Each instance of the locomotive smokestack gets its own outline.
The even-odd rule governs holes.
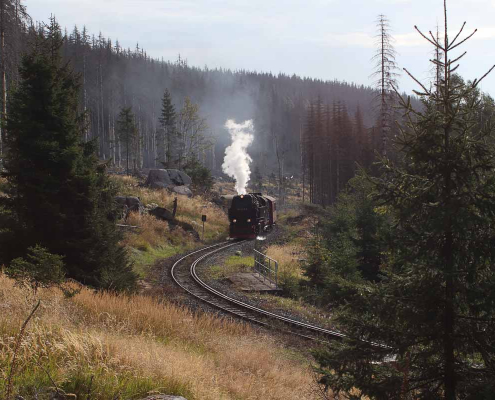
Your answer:
[[[245,194],[247,184],[250,178],[250,170],[249,165],[252,160],[247,151],[247,147],[253,142],[254,138],[253,133],[254,131],[252,119],[237,125],[234,120],[227,120],[225,126],[228,129],[232,139],[232,144],[226,148],[224,160],[222,167],[223,172],[237,181],[235,187],[238,194]]]

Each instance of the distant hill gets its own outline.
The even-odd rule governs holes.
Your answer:
[[[375,119],[372,104],[374,90],[369,87],[336,80],[326,81],[302,77],[242,70],[237,71],[191,67],[180,57],[175,61],[151,59],[143,48],[126,49],[101,34],[92,36],[85,28],[74,27],[73,32],[63,32],[65,40],[63,55],[81,75],[82,87],[79,106],[88,113],[87,128],[84,135],[87,140],[93,138],[98,140],[100,158],[121,162],[122,147],[116,135],[116,119],[121,108],[131,106],[135,115],[140,137],[138,154],[136,162],[139,167],[158,167],[156,133],[159,128],[158,119],[164,90],[168,87],[177,110],[181,108],[186,96],[199,106],[199,114],[205,118],[209,127],[208,134],[215,140],[214,150],[201,154],[201,161],[215,171],[220,171],[225,147],[231,142],[227,132],[223,127],[227,119],[243,120],[254,119],[255,140],[249,151],[257,165],[267,172],[275,167],[273,152],[273,134],[283,137],[285,171],[298,173],[301,166],[300,138],[307,120],[308,105],[319,97],[323,104],[339,103],[353,120],[359,105],[361,118],[365,128],[371,127]],[[15,82],[21,53],[25,51],[33,32],[41,29],[31,26],[26,12],[25,17],[6,21],[8,36],[6,34],[7,82]],[[15,0],[6,0],[6,8],[15,7]]]
[[[254,119],[256,137],[250,152],[257,161],[272,151],[271,129],[276,121],[291,121],[291,125],[284,132],[290,154],[291,165],[297,170],[300,127],[304,125],[308,103],[320,96],[324,103],[342,102],[352,115],[360,104],[365,124],[371,126],[375,117],[371,105],[374,94],[373,88],[337,81],[324,81],[301,77],[241,70],[237,71],[191,67],[181,58],[174,62],[151,59],[142,48],[122,49],[118,42],[114,43],[100,35],[90,37],[86,31],[74,28],[73,32],[66,35],[65,56],[83,76],[83,91],[80,103],[89,110],[90,122],[89,137],[100,137],[100,154],[102,158],[110,158],[115,122],[120,106],[132,106],[143,140],[143,167],[155,166],[156,153],[154,134],[159,127],[158,120],[164,90],[168,87],[177,110],[187,96],[199,106],[201,115],[205,117],[216,143],[215,154],[208,157],[211,168],[220,169],[224,151],[230,140],[223,126],[227,119],[243,120]]]

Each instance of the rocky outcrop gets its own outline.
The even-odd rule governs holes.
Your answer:
[[[149,171],[147,179],[145,185],[155,189],[173,189],[174,187],[189,186],[192,182],[191,178],[187,174],[182,171],[174,169],[153,169]]]
[[[192,179],[184,172],[179,170],[173,169],[167,169],[169,176],[173,183],[177,186],[185,185],[187,186],[192,184]]]
[[[162,207],[157,207],[149,209],[148,213],[158,219],[163,220],[168,222],[171,229],[175,228],[176,226],[180,226],[183,230],[192,235],[195,239],[199,241],[200,239],[199,233],[195,230],[192,224],[175,219],[172,212]]]
[[[174,221],[175,219],[172,212],[162,207],[157,207],[150,210],[149,209],[149,214],[155,216],[155,218],[167,221]]]
[[[176,186],[172,188],[172,192],[189,197],[192,197],[193,195],[192,191],[186,186]]]
[[[115,196],[115,201],[125,212],[136,211],[141,212],[143,209],[143,205],[141,204],[141,200],[139,200],[139,197],[125,196]]]

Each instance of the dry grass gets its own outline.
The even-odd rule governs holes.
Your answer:
[[[289,243],[289,244],[269,246],[266,252],[266,255],[278,261],[279,267],[278,271],[279,275],[279,281],[281,286],[293,281],[303,279],[302,272],[299,260],[305,258],[305,253],[303,247],[297,244]]]
[[[129,249],[135,263],[135,268],[142,278],[147,276],[150,267],[158,260],[203,245],[189,233],[178,227],[170,229],[167,222],[158,220],[152,216],[132,213],[126,222],[131,225],[138,226],[140,229],[127,231],[123,242]],[[212,203],[199,196],[188,198],[184,196],[177,196],[178,204],[176,216],[178,220],[191,224],[201,237],[202,231],[202,215],[206,215],[207,219],[205,223],[204,242],[212,242],[225,239],[228,235],[228,219],[223,210]],[[172,211],[175,195],[165,190],[154,190],[144,187],[140,187],[136,178],[128,176],[112,176],[113,180],[118,187],[120,195],[139,197],[144,205],[153,203]]]
[[[138,186],[138,182],[135,177],[123,176],[113,176],[112,179],[119,185],[119,191],[121,195],[134,196],[138,196],[143,204],[155,203],[162,207],[172,210],[173,201],[176,196],[178,198],[177,217],[181,220],[191,223],[201,223],[201,217],[203,214],[207,216],[207,220],[205,224],[205,232],[210,231],[210,235],[225,233],[228,222],[227,216],[223,212],[223,210],[200,196],[196,196],[192,198],[173,194],[166,190],[155,190]]]
[[[289,312],[294,315],[297,315],[307,321],[311,321],[319,326],[331,329],[335,328],[335,326],[332,322],[331,318],[332,316],[330,312],[309,304],[305,302],[303,298],[292,298],[279,296],[275,296],[271,294],[256,294],[255,296],[257,301],[261,301],[263,305],[263,308],[276,313],[282,310]]]
[[[237,273],[242,272],[252,272],[254,264],[254,256],[248,256],[240,257],[242,256],[233,255],[222,261],[222,265],[215,265],[211,266],[208,270],[208,278],[211,279],[218,279],[216,280],[227,278]]]
[[[18,373],[14,380],[15,392],[31,398],[37,393],[43,399],[43,389],[52,385],[47,375],[47,371],[60,388],[86,399],[92,376],[91,399],[122,399],[143,397],[148,391],[161,388],[164,393],[182,395],[190,400],[247,399],[309,399],[312,377],[307,364],[298,361],[275,343],[272,338],[257,334],[245,325],[218,319],[210,315],[197,315],[171,304],[142,296],[127,297],[104,293],[98,294],[82,287],[81,293],[68,300],[55,290],[40,290],[38,294],[42,301],[42,307],[30,323],[19,353]],[[4,383],[16,333],[35,300],[29,292],[14,286],[12,281],[0,274],[0,398],[5,391]]]

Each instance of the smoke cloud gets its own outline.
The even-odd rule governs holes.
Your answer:
[[[245,194],[247,184],[250,178],[250,169],[249,165],[252,160],[247,151],[247,147],[254,141],[254,129],[252,120],[248,120],[242,123],[238,124],[233,120],[227,120],[225,126],[228,130],[231,136],[232,144],[226,148],[224,160],[222,167],[223,172],[236,180],[235,188],[238,194]]]

